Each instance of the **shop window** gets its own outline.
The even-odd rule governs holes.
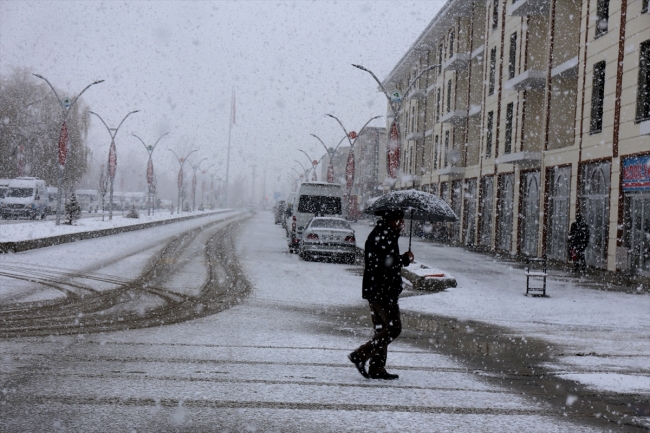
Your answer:
[[[607,33],[608,29],[609,9],[609,0],[598,0],[597,7],[597,18],[596,22],[595,39]]]
[[[507,105],[506,115],[505,138],[505,146],[504,151],[506,154],[511,153],[512,145],[513,127],[514,107],[514,103],[512,102]]]
[[[493,129],[493,119],[494,111],[489,111],[487,117],[486,140],[486,146],[485,155],[487,159],[491,157]]]
[[[640,51],[639,72],[638,80],[637,99],[636,122],[650,120],[650,40],[642,42]]]
[[[496,59],[496,51],[498,50],[494,46],[490,51],[490,55],[489,76],[489,89],[488,94],[491,95],[494,93],[495,87]]]
[[[517,36],[516,32],[510,36],[509,58],[508,71],[508,75],[509,79],[515,78],[516,68],[516,52]]]
[[[642,13],[647,13],[649,10],[649,0],[643,0],[642,7]]]
[[[605,82],[605,72],[606,62],[602,61],[595,64],[593,73],[592,86],[591,112],[590,129],[591,134],[602,132],[603,116],[604,90]]]

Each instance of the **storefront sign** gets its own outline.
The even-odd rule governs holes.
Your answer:
[[[650,191],[650,155],[644,155],[642,156],[631,157],[623,160],[623,191]]]

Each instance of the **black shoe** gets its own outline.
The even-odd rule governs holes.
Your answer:
[[[394,380],[399,378],[400,377],[396,374],[392,374],[385,371],[381,371],[383,372],[370,372],[369,375],[371,379]]]
[[[355,352],[353,352],[348,355],[348,359],[354,364],[361,375],[366,378],[370,378],[365,368],[365,362],[360,359],[359,355]]]

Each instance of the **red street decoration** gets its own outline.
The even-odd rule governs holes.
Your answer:
[[[355,172],[355,160],[353,151],[351,150],[349,153],[346,166],[346,179],[347,189],[351,189],[353,184]]]
[[[329,183],[333,183],[334,181],[334,168],[332,164],[330,163],[327,170],[327,182]]]
[[[150,186],[153,182],[154,174],[154,170],[152,160],[153,159],[149,158],[146,175],[147,181]]]
[[[357,133],[354,131],[350,131],[348,135],[350,139],[355,139],[357,137]]]
[[[109,173],[110,178],[112,181],[115,177],[116,168],[117,162],[116,147],[114,141],[112,141],[109,150],[109,159],[108,157]]]
[[[62,128],[60,132],[60,136],[58,144],[59,150],[58,155],[59,153],[59,164],[62,168],[65,165],[67,153],[68,136],[68,132],[66,122],[63,122]]]
[[[182,189],[183,183],[183,172],[182,165],[179,171],[178,178],[178,182],[177,182],[179,190]]]
[[[389,140],[387,148],[387,157],[388,169],[390,178],[396,179],[397,175],[397,171],[399,166],[400,160],[400,156],[399,135],[396,124],[394,121],[391,126]]]

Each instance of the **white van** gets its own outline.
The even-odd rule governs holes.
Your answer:
[[[342,211],[343,191],[341,185],[337,183],[315,182],[306,182],[301,184],[294,202],[292,213],[290,231],[288,242],[290,252],[297,252],[300,245],[300,241],[302,232],[309,222],[315,216],[342,216]]]
[[[48,196],[45,181],[34,177],[18,177],[10,181],[5,196],[0,203],[0,213],[3,219],[18,217],[28,217],[32,219],[39,217],[42,219],[46,218],[48,205]]]
[[[76,190],[75,195],[82,212],[97,212],[99,205],[99,195],[97,190]]]

